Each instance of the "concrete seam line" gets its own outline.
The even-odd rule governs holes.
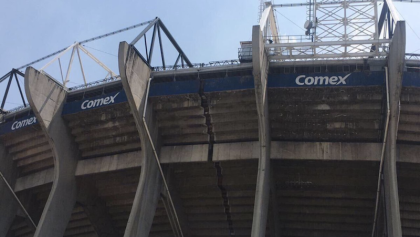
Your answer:
[[[227,191],[225,187],[223,185],[223,174],[221,164],[221,162],[214,162],[214,166],[216,170],[217,180],[217,185],[221,192],[221,194],[223,201],[224,210],[226,217],[227,223],[228,221],[229,235],[231,236],[235,236],[235,232],[234,230],[230,204],[229,200],[229,196]]]

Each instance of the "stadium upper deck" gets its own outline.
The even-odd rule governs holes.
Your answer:
[[[0,183],[0,235],[9,237],[40,236],[303,236],[420,236],[419,194],[420,162],[417,156],[420,146],[420,85],[419,62],[411,55],[405,56],[405,27],[403,21],[396,19],[386,57],[377,57],[313,60],[279,60],[271,57],[264,42],[262,26],[253,26],[250,60],[225,62],[220,65],[172,68],[151,68],[147,59],[140,54],[133,45],[122,42],[119,47],[119,77],[68,89],[47,74],[30,67],[25,71],[25,88],[30,107],[2,115],[3,122],[0,126],[0,170],[18,198],[18,204],[4,181]]]

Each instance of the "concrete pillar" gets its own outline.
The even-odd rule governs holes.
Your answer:
[[[121,42],[119,46],[119,69],[122,82],[134,118],[141,142],[141,151],[144,158],[142,161],[140,178],[132,208],[124,235],[126,237],[147,237],[149,234],[160,195],[161,185],[161,178],[157,164],[154,155],[152,147],[147,134],[146,129],[143,123],[143,110],[146,105],[146,92],[151,70],[142,60],[137,53],[134,47],[129,45],[125,42]],[[151,106],[148,106],[146,120],[152,139],[157,151],[160,151],[158,141],[158,130]]]
[[[0,177],[0,236],[6,236],[7,233],[11,225],[16,214],[18,209],[18,205],[13,195],[9,189],[4,181]],[[14,187],[16,181],[17,175],[16,169],[13,164],[13,159],[8,153],[6,149],[3,144],[0,144],[0,170],[9,184]]]
[[[268,107],[267,94],[267,80],[269,63],[264,48],[264,44],[260,27],[261,26],[257,25],[252,28],[252,47],[253,73],[254,79],[256,100],[258,113],[259,133],[259,160],[257,180],[255,199],[252,229],[251,236],[256,237],[265,236],[268,211],[270,188],[270,133]]]
[[[399,114],[399,106],[404,66],[406,38],[405,21],[398,21],[396,25],[394,34],[390,48],[388,62],[389,82],[390,116],[388,136],[386,144],[386,151],[384,163],[384,175],[385,193],[386,209],[387,229],[389,237],[402,237],[399,201],[396,164],[397,158],[397,149],[396,145],[398,128]]]
[[[41,73],[33,68],[27,67],[25,75],[25,89],[28,101],[41,127],[47,138],[52,150],[54,161],[54,177],[52,189],[49,196],[34,236],[37,237],[59,237],[64,235],[66,228],[71,216],[72,211],[76,201],[77,190],[75,176],[75,171],[79,157],[79,150],[71,135],[70,131],[61,115],[63,106],[67,93],[61,85],[53,79]]]

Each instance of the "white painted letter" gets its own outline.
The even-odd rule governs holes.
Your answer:
[[[305,76],[306,75],[301,75],[302,76],[298,76],[296,79],[296,84],[299,85],[304,85],[304,83],[299,82],[300,77],[301,78],[304,78]]]

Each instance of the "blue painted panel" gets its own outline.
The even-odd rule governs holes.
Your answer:
[[[216,79],[206,79],[204,83],[204,92],[228,91],[234,90],[253,89],[254,89],[254,80],[253,76],[238,76],[236,77],[228,77]]]
[[[403,83],[402,81],[403,86],[409,86],[416,87],[420,87],[420,74],[415,72],[404,72],[403,77]]]
[[[72,102],[64,104],[62,115],[75,113],[92,109],[94,109],[106,106],[120,103],[128,101],[124,90],[120,91],[111,93],[95,97],[89,98],[87,98],[83,100]]]
[[[186,94],[197,93],[199,92],[200,85],[200,81],[198,80],[193,80],[189,81],[177,81],[173,82],[157,83],[151,84],[150,87],[149,96],[151,97],[155,96],[172,95]]]
[[[0,125],[0,135],[15,131],[23,128],[37,124],[38,122],[35,116],[36,115],[30,115],[22,118],[16,119],[18,120],[8,122],[4,124]]]
[[[366,86],[383,85],[385,82],[385,72],[353,72],[351,73],[319,73],[285,74],[281,74],[269,75],[268,80],[268,87],[272,88],[281,87],[332,87],[355,86]]]

